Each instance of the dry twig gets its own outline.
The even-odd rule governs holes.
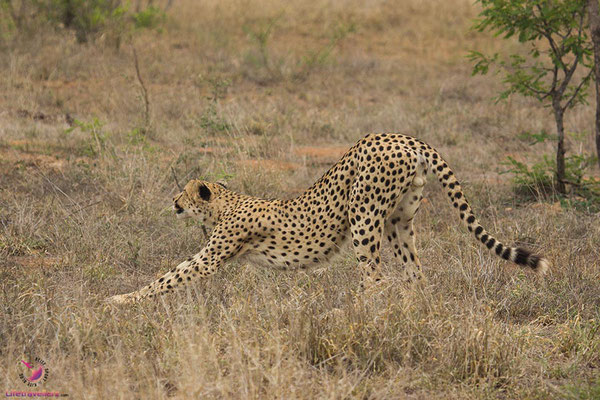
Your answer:
[[[145,124],[144,128],[147,129],[150,123],[150,104],[149,99],[148,92],[141,76],[139,65],[138,57],[135,49],[132,45],[132,49],[134,58],[134,62],[136,73],[137,78],[140,85],[144,102],[144,124]]]

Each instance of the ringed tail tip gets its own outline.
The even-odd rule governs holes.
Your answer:
[[[519,265],[531,267],[532,271],[541,276],[545,274],[550,267],[550,263],[544,258],[537,255],[533,254],[528,250],[521,248],[516,248],[511,255],[511,260]]]

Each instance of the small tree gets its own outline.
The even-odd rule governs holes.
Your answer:
[[[598,159],[597,161],[600,168],[600,9],[598,0],[588,0],[589,21],[591,36],[594,52],[594,72],[595,78],[596,100],[595,131],[596,151]]]
[[[578,104],[585,102],[587,88],[590,82],[593,64],[591,43],[585,30],[586,0],[476,0],[483,8],[473,28],[479,31],[488,30],[506,39],[515,36],[523,45],[523,53],[511,54],[505,59],[496,54],[488,56],[476,51],[470,53],[469,58],[476,63],[472,74],[486,74],[491,65],[496,65],[504,74],[502,81],[506,88],[499,95],[497,99],[502,100],[515,93],[535,98],[547,106],[551,107],[554,115],[557,133],[556,164],[556,189],[561,193],[566,193],[564,131],[564,115],[567,110]],[[579,68],[583,66],[583,74],[574,74]]]

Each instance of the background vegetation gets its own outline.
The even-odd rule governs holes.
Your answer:
[[[554,119],[536,100],[514,97],[497,105],[493,99],[503,87],[492,78],[471,75],[470,50],[515,53],[519,45],[469,29],[480,10],[468,0],[341,1],[285,2],[278,0],[179,1],[130,4],[84,35],[54,16],[26,8],[37,24],[17,26],[8,1],[0,1],[0,388],[26,390],[18,376],[20,359],[43,358],[52,370],[44,389],[67,392],[74,398],[598,398],[600,394],[600,223],[594,199],[580,196],[556,197],[547,186],[531,183],[545,173],[531,168],[553,150]],[[283,273],[236,262],[182,294],[119,309],[102,303],[107,296],[139,288],[199,249],[204,239],[201,226],[174,220],[169,201],[177,191],[174,176],[182,183],[191,178],[228,179],[233,190],[266,197],[293,197],[312,184],[355,140],[372,131],[398,131],[414,135],[439,148],[458,175],[479,217],[502,241],[526,245],[546,255],[554,265],[548,277],[539,280],[490,255],[461,228],[438,183],[430,184],[416,221],[417,237],[428,283],[414,290],[402,287],[398,269],[390,262],[386,268],[387,283],[370,297],[356,296],[359,279],[351,251],[344,248],[339,259],[314,271]],[[582,105],[570,111],[565,120],[567,150],[584,160],[592,154],[593,106]],[[580,180],[598,181],[598,169],[587,168]],[[522,169],[515,182],[504,171]]]

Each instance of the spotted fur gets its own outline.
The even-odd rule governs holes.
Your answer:
[[[406,279],[421,278],[421,264],[415,246],[413,219],[419,207],[427,173],[433,172],[446,190],[449,199],[467,229],[494,254],[539,273],[544,273],[549,265],[547,261],[525,249],[505,246],[486,231],[476,219],[453,172],[437,151],[427,144],[413,137],[397,134],[370,134],[359,141],[327,172],[310,188],[299,197],[289,200],[265,200],[232,192],[219,183],[191,180],[174,200],[174,209],[178,217],[193,217],[214,228],[207,244],[199,253],[189,258],[151,284],[135,292],[111,297],[111,301],[118,303],[133,301],[173,291],[187,283],[212,274],[230,259],[242,257],[260,264],[286,269],[306,268],[327,261],[336,253],[349,235],[365,284],[380,280],[381,251],[382,239],[386,238],[391,245],[396,262],[402,266]]]

